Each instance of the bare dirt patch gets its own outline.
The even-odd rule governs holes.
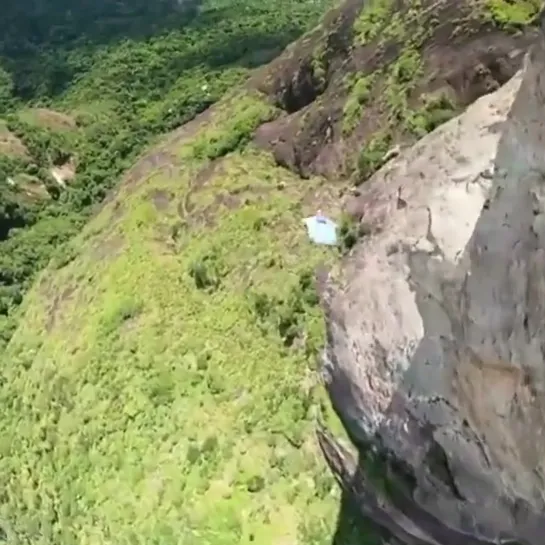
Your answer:
[[[211,107],[199,114],[193,119],[187,123],[175,130],[165,142],[162,149],[172,149],[180,146],[196,135],[200,128],[208,122],[212,116],[215,109],[213,105]]]
[[[98,240],[91,252],[91,258],[98,261],[109,258],[113,258],[120,253],[124,245],[124,240],[122,236],[118,234],[113,234],[107,238]]]
[[[51,332],[55,325],[56,324],[59,312],[63,303],[68,301],[72,298],[75,293],[77,288],[74,286],[66,286],[63,291],[59,294],[55,295],[51,306],[48,312],[46,321],[45,328],[48,333]]]
[[[34,108],[25,113],[23,117],[27,120],[35,123],[40,126],[54,130],[73,130],[77,128],[76,122],[70,115],[46,108]]]
[[[147,154],[137,161],[135,165],[128,170],[122,181],[122,188],[129,191],[135,189],[135,185],[144,180],[155,171],[173,164],[176,162],[176,158],[170,153],[166,151],[158,151]]]
[[[208,227],[213,227],[216,223],[216,219],[220,210],[224,208],[227,210],[234,210],[238,208],[243,204],[244,200],[240,197],[223,191],[215,196],[213,202],[200,211],[198,215],[193,218],[196,223],[200,224],[204,223]]]
[[[207,182],[219,173],[223,159],[217,159],[206,164],[199,170],[194,178],[190,182],[190,186],[183,197],[180,201],[177,208],[180,218],[185,221],[189,219],[196,208],[196,205],[194,201],[194,194],[206,186]]]
[[[0,123],[0,154],[15,157],[28,158],[29,154],[28,150],[21,140],[9,131],[4,123]]]
[[[205,186],[208,181],[214,176],[219,174],[219,170],[221,166],[222,159],[215,159],[200,169],[191,185],[192,190],[196,190],[200,189]]]
[[[111,218],[113,222],[115,222],[121,218],[123,214],[124,210],[123,204],[118,200],[117,200],[113,203],[112,208],[112,213]]]
[[[337,108],[331,102],[327,108],[310,108],[264,125],[256,133],[255,142],[260,146],[271,150],[275,159],[279,165],[288,168],[304,178],[308,178],[313,172],[311,167],[315,162],[323,149],[331,143],[334,135],[334,127],[339,121],[342,114],[342,103],[338,103]]]

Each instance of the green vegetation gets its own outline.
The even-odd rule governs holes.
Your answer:
[[[181,152],[185,157],[202,159],[216,159],[247,144],[256,128],[261,124],[273,119],[276,113],[276,109],[266,102],[250,95],[239,95],[221,111],[221,122],[217,123],[217,127],[211,127],[204,130],[186,147]]]
[[[397,53],[393,60],[389,58],[388,63],[382,63],[374,73],[364,75],[361,79],[357,79],[350,91],[344,109],[343,130],[346,135],[350,135],[363,115],[371,91],[376,85],[382,98],[380,102],[381,117],[385,113],[386,126],[377,128],[377,133],[367,142],[359,155],[357,169],[357,181],[363,181],[382,165],[384,156],[391,144],[401,135],[422,135],[423,130],[434,125],[426,116],[429,112],[422,110],[415,111],[414,106],[410,103],[411,97],[423,73],[422,58],[419,50],[433,31],[433,22],[427,14],[421,0],[412,0],[406,3],[403,10],[396,11],[396,4],[390,0],[373,0],[364,6],[354,26],[356,46],[365,46],[375,42],[380,50],[388,44],[389,48],[397,47]]]
[[[421,137],[435,129],[452,118],[457,114],[457,108],[455,104],[446,94],[441,93],[436,95],[422,97],[423,104],[418,110],[414,111],[407,121],[409,128],[408,130],[417,137]]]
[[[410,94],[414,89],[422,72],[421,55],[417,49],[410,46],[403,50],[396,60],[388,67],[386,76],[385,87],[385,101],[388,112],[388,122],[392,125],[405,124],[412,113],[408,103]]]
[[[53,262],[26,297],[19,326],[7,348],[0,376],[2,450],[0,519],[9,523],[5,530],[23,544],[66,544],[97,539],[104,544],[152,543],[169,544],[293,543],[329,545],[334,530],[340,494],[315,447],[312,418],[324,398],[314,374],[316,356],[323,342],[323,323],[312,276],[315,265],[336,258],[332,251],[309,244],[299,218],[334,200],[336,192],[313,178],[302,184],[296,176],[278,167],[268,155],[243,146],[227,154],[222,136],[238,128],[236,142],[244,142],[246,132],[271,109],[256,96],[237,94],[221,104],[198,131],[170,143],[166,149],[179,163],[147,171],[136,184],[123,186],[117,196],[68,244],[69,263]],[[241,105],[234,114],[230,103]]]
[[[313,25],[331,0],[294,2],[283,0],[269,6],[255,0],[235,2],[221,0],[148,2],[143,0],[125,0],[115,3],[100,1],[75,8],[66,0],[55,0],[45,12],[34,3],[26,1],[7,6],[0,25],[0,113],[5,119],[0,128],[0,348],[10,336],[16,321],[16,308],[35,275],[52,256],[56,248],[81,228],[95,204],[100,202],[142,151],[162,134],[189,121],[247,78],[251,68],[277,54],[282,48]],[[218,157],[243,144],[256,120],[246,119],[247,126],[230,127],[226,134],[213,136],[211,141],[197,143],[206,157]],[[261,112],[253,112],[260,120]]]
[[[341,251],[346,253],[352,249],[362,237],[369,235],[372,231],[370,225],[363,221],[357,221],[351,216],[344,214],[341,219],[339,227],[339,234]]]
[[[423,136],[454,116],[459,112],[459,107],[452,98],[441,93],[432,97],[420,96],[415,92],[425,72],[422,57],[422,48],[438,26],[440,21],[424,0],[410,0],[400,5],[392,0],[371,0],[365,3],[354,25],[354,46],[373,48],[379,60],[375,71],[359,77],[354,75],[348,85],[343,118],[343,132],[345,136],[350,136],[366,112],[370,92],[383,97],[378,106],[375,102],[369,116],[373,122],[377,119],[381,120],[375,134],[360,153],[356,178],[358,182],[367,179],[382,163],[386,145],[398,141],[414,140]],[[492,22],[506,29],[516,30],[533,22],[541,6],[541,0],[525,0],[514,2],[507,0],[486,0],[467,6],[467,20]],[[379,56],[387,51],[387,55]]]
[[[0,541],[22,545],[250,544],[330,545],[341,495],[319,454],[312,434],[316,414],[328,412],[314,366],[324,341],[323,322],[312,277],[318,264],[330,265],[338,257],[329,249],[309,245],[300,218],[322,207],[335,216],[340,188],[314,178],[302,181],[250,145],[255,128],[279,114],[263,96],[240,87],[254,66],[270,58],[314,23],[331,0],[280,0],[270,5],[253,0],[91,2],[76,9],[69,0],[57,0],[44,11],[38,3],[25,0],[7,8],[0,24],[0,298],[0,458]],[[432,25],[424,25],[420,1],[412,0],[404,13],[394,13],[392,1],[368,2],[355,27],[357,47],[393,39],[399,48],[392,62],[371,75],[359,74],[348,83],[343,130],[350,135],[376,90],[388,119],[361,151],[357,167],[362,180],[379,167],[398,133],[423,134],[456,110],[445,95],[411,101],[423,69],[420,48]],[[345,218],[341,223],[341,252],[349,251],[371,228]],[[314,79],[325,83],[328,58],[324,41],[311,60]],[[350,541],[367,545],[376,539],[349,525]],[[103,208],[97,207],[132,165],[123,183]],[[154,147],[163,133],[177,129],[160,147]],[[204,112],[200,124],[185,124]]]
[[[363,181],[382,165],[382,159],[389,145],[396,141],[420,138],[457,114],[460,108],[453,99],[443,93],[432,96],[416,96],[415,90],[421,82],[424,71],[421,53],[422,47],[431,35],[439,22],[420,0],[414,0],[404,3],[403,9],[398,10],[395,2],[388,0],[372,0],[364,5],[354,27],[354,42],[358,47],[371,45],[382,51],[387,44],[390,51],[397,45],[398,50],[394,59],[389,55],[387,63],[381,62],[375,72],[365,76],[361,88],[353,87],[349,91],[344,110],[343,131],[349,136],[365,112],[370,81],[381,89],[378,94],[383,97],[379,111],[386,119],[386,124],[377,128],[377,133],[370,140],[360,154],[358,164],[357,181]],[[505,0],[488,0],[476,6],[473,15],[483,20],[491,20],[503,27],[519,27],[531,23],[541,6],[540,0],[513,2]]]
[[[0,540],[23,545],[63,545],[96,541],[106,545],[273,543],[329,544],[334,531],[340,495],[317,450],[313,433],[314,413],[324,405],[324,396],[315,374],[316,357],[323,343],[323,323],[313,283],[314,266],[335,258],[333,252],[310,246],[299,218],[323,205],[331,209],[335,196],[317,180],[301,181],[248,144],[256,127],[278,113],[260,94],[234,90],[204,116],[202,124],[183,127],[130,172],[115,197],[88,224],[91,214],[136,158],[165,132],[186,123],[244,81],[258,56],[262,61],[308,28],[329,2],[278,2],[270,6],[251,0],[236,3],[212,0],[179,13],[164,12],[167,2],[119,2],[106,7],[97,2],[70,12],[68,3],[60,0],[44,14],[28,11],[36,36],[9,33],[12,25],[23,24],[20,11],[10,11],[0,52],[7,77],[0,78],[0,220],[0,390],[2,443],[0,447]],[[67,176],[64,186],[57,178],[61,170]]]
[[[360,75],[352,74],[347,82],[347,86],[349,93],[343,111],[343,133],[347,135],[351,134],[357,126],[360,121],[365,106],[369,101],[375,78],[374,75]]]
[[[426,41],[432,34],[438,22],[426,9],[422,0],[412,0],[406,3],[402,10],[396,10],[396,4],[389,0],[373,0],[364,6],[355,26],[355,45],[366,46],[375,41],[379,50],[383,50],[387,44],[390,49],[397,46],[397,52],[393,60],[389,55],[387,63],[383,61],[373,73],[365,75],[360,86],[352,88],[345,104],[343,126],[345,134],[350,134],[364,113],[370,89],[376,87],[380,96],[380,117],[386,120],[383,126],[377,127],[375,135],[367,142],[359,155],[356,180],[360,182],[366,179],[383,164],[383,159],[389,147],[396,141],[409,138],[421,137],[457,113],[457,106],[445,96],[431,98],[415,97],[414,92],[421,81],[424,71],[421,50]]]
[[[327,60],[329,35],[322,35],[317,46],[313,52],[311,60],[311,66],[314,79],[319,90],[320,89],[324,89],[326,84],[326,80],[328,65],[328,58]]]
[[[383,165],[384,158],[392,143],[392,136],[387,132],[375,134],[361,151],[358,160],[358,173],[359,181],[362,181],[366,179],[374,172]]]
[[[507,0],[486,0],[485,5],[487,11],[487,15],[498,25],[504,27],[518,27],[530,24],[541,8],[542,4],[542,0],[518,0],[515,2]]]
[[[358,45],[366,45],[374,40],[381,35],[393,15],[395,4],[395,0],[372,0],[366,2],[359,16],[355,21],[354,28],[355,43]]]

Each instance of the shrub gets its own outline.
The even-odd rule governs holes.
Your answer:
[[[340,247],[342,252],[347,252],[354,247],[361,238],[370,234],[371,232],[371,227],[366,222],[358,222],[348,215],[343,215],[339,229],[340,240],[341,242]]]
[[[541,4],[541,0],[518,0],[514,2],[511,0],[486,0],[487,13],[494,23],[503,28],[508,27],[520,27],[529,24],[539,11]]]
[[[197,289],[213,291],[217,290],[221,285],[222,279],[225,273],[216,254],[209,254],[195,261],[190,265],[189,274],[194,281]]]
[[[263,333],[273,329],[279,336],[286,347],[292,346],[294,342],[302,333],[302,326],[307,308],[316,306],[320,301],[314,285],[314,274],[310,271],[306,270],[300,273],[297,284],[293,286],[285,298],[276,298],[264,293],[254,293],[249,296],[252,310],[259,322]]]
[[[352,133],[357,126],[362,116],[363,110],[370,97],[374,81],[373,75],[362,75],[349,82],[350,92],[343,109],[343,132],[346,136]]]
[[[455,116],[457,112],[456,106],[452,100],[445,93],[440,95],[426,98],[423,106],[412,115],[407,121],[408,128],[411,133],[418,137],[422,137],[435,129]]]
[[[223,156],[241,147],[249,142],[255,129],[262,123],[271,119],[275,114],[275,109],[264,100],[249,95],[236,98],[237,102],[229,111],[229,115],[221,111],[217,113],[218,118],[216,123],[207,128],[188,146],[182,152],[184,156],[188,156],[200,160],[212,160]]]
[[[391,136],[388,134],[380,134],[374,136],[362,150],[358,158],[358,181],[363,181],[373,174],[383,163],[385,155],[391,144]]]

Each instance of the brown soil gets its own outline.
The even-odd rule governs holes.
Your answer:
[[[114,234],[105,239],[101,238],[99,242],[94,247],[92,251],[92,256],[93,260],[100,261],[116,257],[120,253],[124,246],[124,240],[122,236],[117,234]]]
[[[0,154],[15,157],[28,158],[29,154],[28,150],[22,141],[8,130],[4,124],[0,124]]]
[[[57,320],[58,314],[61,309],[62,304],[72,298],[76,291],[76,286],[68,286],[63,290],[61,294],[54,296],[53,301],[48,313],[47,321],[45,325],[46,330],[48,333],[51,332],[55,325]]]
[[[153,190],[150,195],[152,201],[155,207],[159,211],[163,211],[167,210],[169,206],[172,199],[172,195],[168,192],[163,190]]]

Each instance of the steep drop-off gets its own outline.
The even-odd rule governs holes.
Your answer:
[[[542,149],[545,122],[544,115],[545,26],[528,56],[522,73],[494,94],[481,98],[460,117],[449,122],[381,170],[360,191],[364,216],[381,234],[372,234],[346,259],[340,275],[332,279],[325,296],[328,313],[328,343],[325,372],[331,398],[358,448],[358,460],[323,430],[319,437],[326,457],[350,498],[358,504],[361,512],[392,533],[400,543],[417,545],[508,542],[535,545],[543,543],[545,495],[543,459],[544,400],[543,295],[544,256],[543,187],[545,172]],[[369,472],[375,463],[380,467],[379,478]]]

